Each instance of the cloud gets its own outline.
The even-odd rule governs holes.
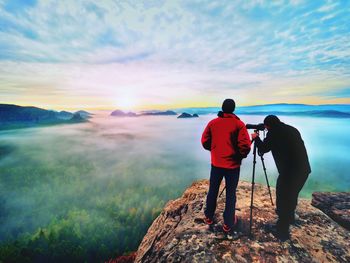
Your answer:
[[[329,3],[321,6],[317,11],[320,12],[328,12],[334,9],[336,8],[334,7],[337,7],[339,3],[335,2],[333,3]]]
[[[320,94],[322,96],[333,98],[350,98],[350,88],[348,87],[344,88],[342,88],[330,91],[327,91]]]
[[[316,94],[320,88],[316,88],[325,75],[335,82],[327,82],[330,89],[338,87],[338,83],[346,83],[350,77],[349,67],[350,61],[350,27],[347,22],[350,17],[348,10],[350,4],[306,1],[275,2],[265,1],[206,1],[149,1],[145,2],[119,1],[34,1],[25,6],[18,6],[17,2],[5,1],[0,4],[0,63],[8,68],[0,72],[0,90],[9,97],[9,87],[19,87],[17,95],[11,92],[13,100],[22,96],[23,87],[35,91],[35,85],[56,90],[64,90],[69,94],[91,94],[107,96],[110,91],[124,88],[133,89],[135,93],[149,101],[155,98],[170,102],[185,100],[185,94],[207,103],[214,103],[206,98],[216,93],[228,93],[232,90],[240,90],[241,97],[246,97],[246,103],[253,103],[258,96],[251,96],[251,102],[244,91],[263,88],[273,94],[280,94],[280,85],[285,85],[283,96],[294,93],[291,83],[297,83],[304,87],[310,86]],[[299,91],[296,100],[303,103],[303,92]],[[28,75],[27,70],[36,72]]]

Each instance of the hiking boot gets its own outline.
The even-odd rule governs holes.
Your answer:
[[[294,215],[289,218],[288,218],[287,222],[291,225],[297,225],[297,224],[299,220],[299,216],[296,214]],[[278,218],[274,220],[273,219],[273,224],[276,225],[279,220]]]
[[[232,229],[227,225],[225,223],[222,228],[225,234],[226,233],[227,234],[231,232]]]
[[[206,217],[205,216],[204,221],[207,225],[213,225],[214,222],[213,219]]]
[[[282,242],[286,241],[290,239],[290,234],[288,230],[283,230],[285,231],[276,231],[274,234],[277,239],[278,239]]]
[[[266,224],[265,227],[265,231],[272,233],[276,238],[283,242],[289,239],[290,237],[289,229],[289,225],[283,224],[282,224],[277,221],[277,224]]]
[[[237,230],[238,224],[238,218],[235,214],[234,221],[234,223],[232,227],[229,227],[229,226],[225,224],[223,226],[223,230],[225,234],[230,233],[235,230]]]
[[[276,226],[276,230],[274,234],[279,240],[284,241],[288,240],[290,238],[289,229],[289,223],[282,222],[279,220],[278,219]]]
[[[275,209],[276,213],[280,219],[281,216],[285,220],[290,224],[294,225],[298,222],[300,218],[298,214],[295,212],[294,211],[291,215],[287,216],[283,214],[279,214],[277,209]],[[278,218],[276,222],[279,220]]]

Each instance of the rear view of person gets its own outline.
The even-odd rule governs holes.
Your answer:
[[[237,225],[237,218],[235,214],[236,196],[236,190],[239,178],[241,161],[247,156],[250,150],[251,143],[250,138],[244,123],[234,114],[235,104],[234,100],[230,99],[226,99],[222,105],[222,111],[218,112],[218,117],[210,121],[203,132],[201,140],[203,147],[211,152],[211,162],[210,185],[206,201],[205,220],[208,225],[214,224],[213,220],[216,208],[217,197],[222,179],[225,178],[226,190],[226,200],[224,214],[224,223],[223,228],[224,232],[228,233]]]
[[[294,127],[281,122],[277,116],[273,115],[268,115],[264,120],[265,127],[268,131],[266,137],[262,142],[256,133],[252,134],[252,138],[256,143],[260,153],[265,153],[271,151],[279,173],[276,186],[276,210],[278,217],[278,221],[276,222],[275,231],[276,236],[283,241],[289,239],[290,236],[289,229],[290,224],[295,224],[295,212],[297,205],[299,193],[303,187],[311,171],[308,155],[303,140],[299,131]]]

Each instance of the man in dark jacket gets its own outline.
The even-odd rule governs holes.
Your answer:
[[[298,130],[295,128],[280,121],[277,116],[269,115],[264,120],[265,127],[268,131],[266,138],[262,142],[256,133],[252,134],[252,138],[256,143],[260,153],[264,153],[271,151],[279,173],[276,186],[276,203],[278,219],[276,226],[276,233],[279,238],[284,239],[289,238],[289,225],[294,223],[295,211],[297,205],[298,195],[311,171],[307,153],[304,143]]]
[[[235,214],[236,194],[236,190],[239,178],[240,167],[242,159],[246,157],[250,150],[251,142],[245,125],[233,112],[235,108],[235,102],[231,99],[227,99],[223,102],[222,109],[218,115],[219,117],[210,121],[203,132],[201,140],[203,147],[211,152],[211,162],[210,185],[206,201],[205,218],[206,223],[210,225],[214,223],[213,218],[215,213],[217,197],[221,181],[225,176],[226,192],[226,200],[224,214],[224,221],[223,230],[228,234],[237,222],[237,218]]]

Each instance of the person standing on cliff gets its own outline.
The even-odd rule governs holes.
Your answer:
[[[240,171],[241,160],[247,156],[250,151],[251,143],[249,135],[244,123],[233,113],[235,109],[235,103],[233,99],[225,99],[222,105],[222,111],[219,110],[218,117],[210,121],[207,125],[202,135],[201,142],[203,147],[211,152],[211,163],[210,182],[209,189],[206,200],[205,221],[208,225],[212,225],[215,212],[218,193],[222,179],[225,178],[226,190],[226,198],[224,214],[223,215],[224,219],[223,232],[230,233],[233,228],[237,225],[237,216],[235,215],[236,195],[236,190],[238,183]]]
[[[276,211],[278,218],[276,225],[276,236],[282,240],[285,240],[289,238],[289,225],[295,223],[295,211],[299,193],[304,185],[311,171],[307,153],[302,137],[297,129],[280,121],[278,117],[274,115],[269,115],[264,120],[265,127],[268,131],[265,139],[262,142],[257,133],[252,133],[252,140],[255,140],[259,153],[265,153],[271,151],[279,173],[276,186]]]

